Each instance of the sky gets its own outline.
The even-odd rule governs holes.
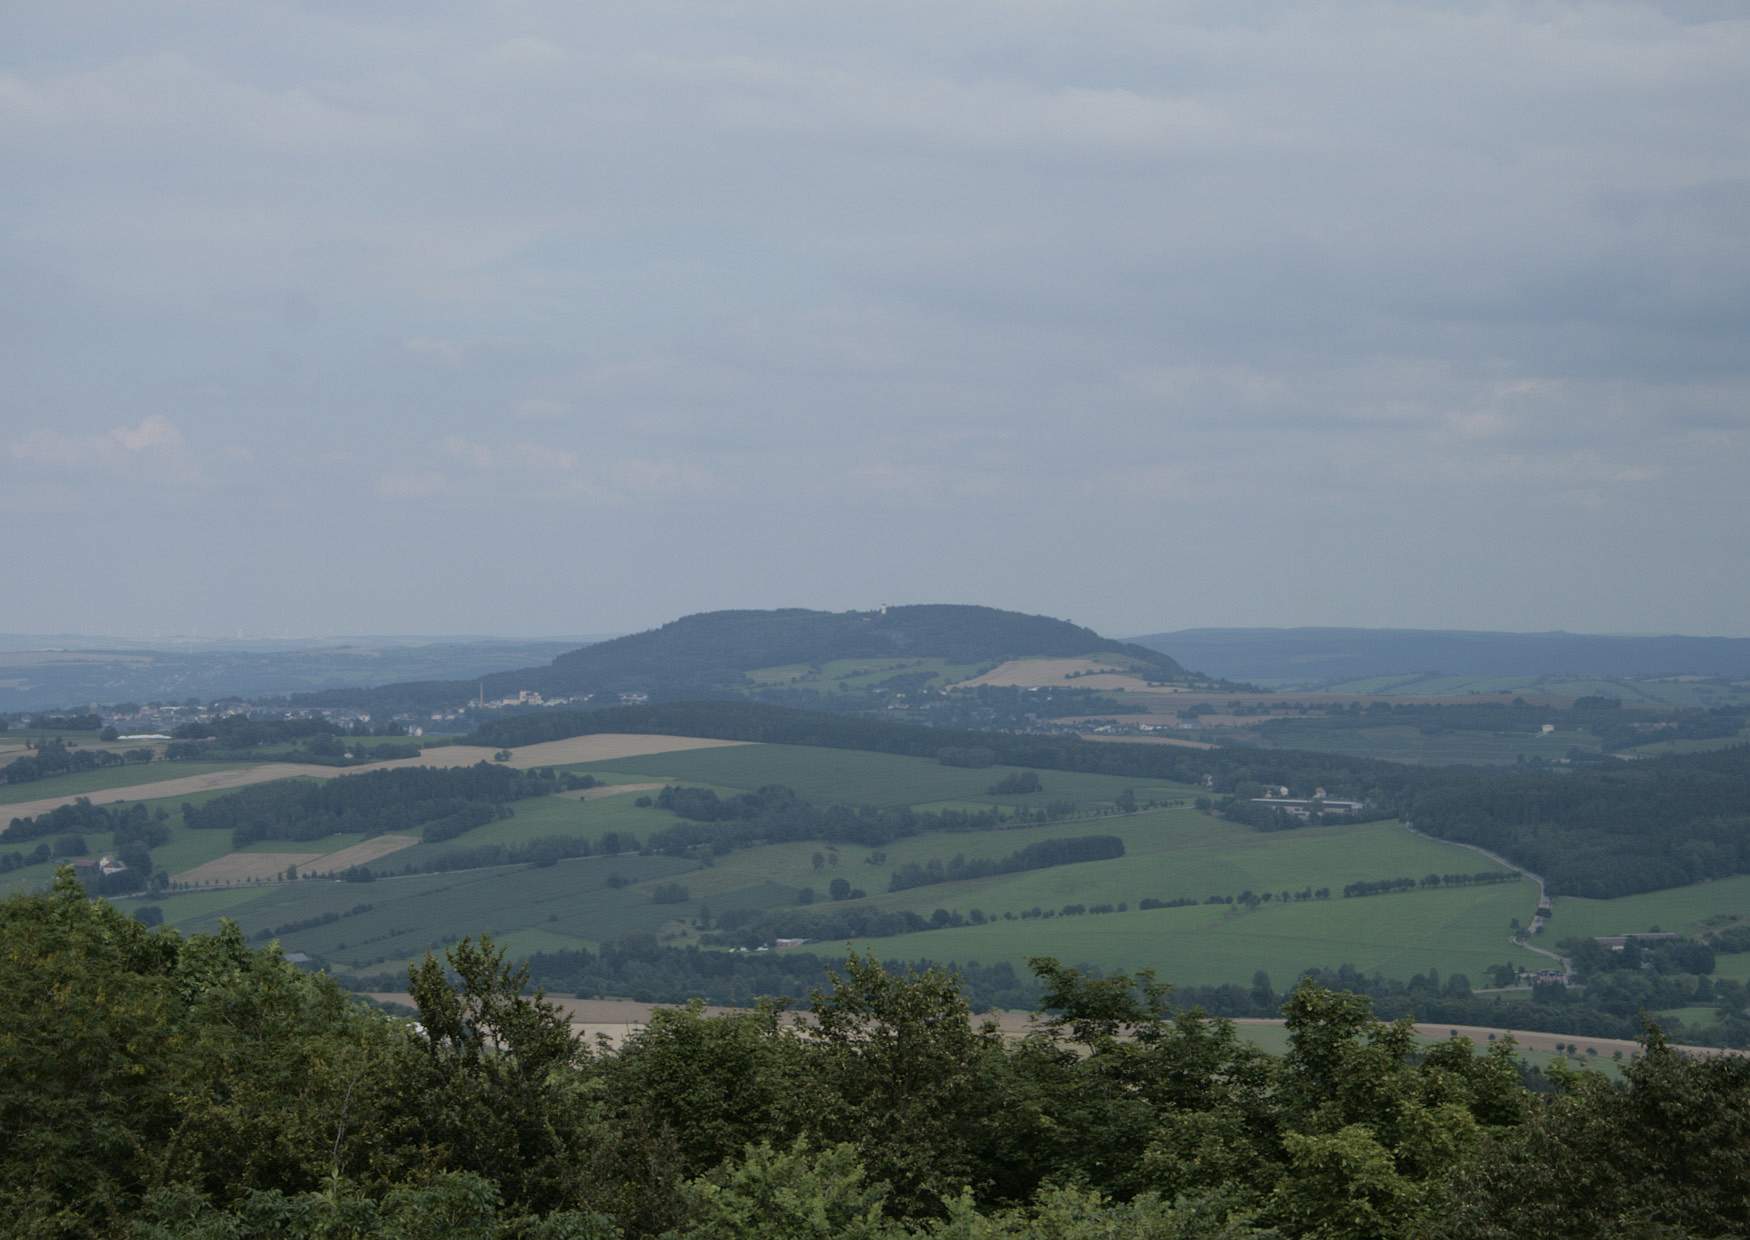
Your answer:
[[[1327,625],[1750,634],[1750,12],[1737,2],[1552,3],[1007,0],[578,3],[574,0],[88,0],[0,6],[0,516],[8,552],[0,631],[221,634],[623,632],[709,608],[974,602],[1066,617],[1117,635],[1204,626]]]

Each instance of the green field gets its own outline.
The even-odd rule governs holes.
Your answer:
[[[242,768],[256,764],[240,762],[156,762],[109,767],[66,774],[18,784],[0,785],[0,806],[60,797],[70,797],[119,788]]]
[[[343,968],[371,968],[412,957],[460,936],[544,930],[548,949],[562,940],[580,947],[635,930],[656,931],[676,915],[676,906],[652,904],[650,890],[656,880],[686,875],[693,863],[668,858],[628,856],[583,859],[543,868],[520,866],[382,879],[371,883],[304,881],[244,890],[256,897],[214,908],[181,905],[207,894],[179,895],[159,901],[167,920],[188,931],[211,931],[221,916],[231,917],[249,934],[332,912],[343,913],[364,902],[373,906],[369,912],[284,936],[284,947],[316,954]],[[612,876],[628,880],[633,884],[615,889],[608,884]]]
[[[1702,739],[1684,739],[1654,742],[1649,744],[1637,746],[1622,752],[1631,757],[1650,757],[1665,754],[1675,754],[1705,752],[1729,748],[1750,743],[1750,729],[1745,729],[1733,736]]]
[[[1571,937],[1598,937],[1659,930],[1688,933],[1750,917],[1750,874],[1608,900],[1558,897],[1544,938],[1555,941]]]
[[[1283,721],[1258,730],[1269,747],[1346,754],[1421,765],[1512,765],[1522,758],[1562,759],[1573,747],[1596,753],[1601,743],[1590,733],[1571,730],[1552,733],[1495,733],[1452,729],[1427,736],[1416,726],[1392,725],[1369,728],[1330,727],[1316,719]]]
[[[1474,853],[1411,834],[1394,823],[1260,833],[1192,809],[1190,787],[1043,770],[1041,794],[993,796],[985,790],[1015,768],[957,769],[926,759],[800,746],[755,745],[618,759],[583,768],[611,781],[678,781],[728,792],[784,783],[814,802],[979,809],[1071,801],[1080,815],[1050,824],[906,837],[878,849],[814,841],[767,845],[701,860],[627,855],[433,874],[399,875],[445,853],[487,843],[516,845],[547,836],[598,838],[610,830],[644,839],[679,819],[628,794],[591,800],[554,796],[518,802],[513,815],[437,845],[420,844],[381,859],[372,884],[308,880],[155,898],[172,925],[209,930],[227,915],[252,933],[371,903],[369,912],[285,934],[285,944],[350,971],[386,969],[464,934],[493,933],[520,952],[591,946],[639,931],[681,945],[698,942],[697,918],[737,910],[795,910],[812,888],[815,912],[830,910],[828,887],[836,877],[869,894],[851,903],[883,910],[982,912],[991,923],[869,941],[882,956],[992,961],[1042,954],[1114,968],[1154,967],[1167,979],[1187,983],[1247,982],[1262,967],[1282,986],[1307,967],[1349,964],[1403,978],[1432,967],[1481,980],[1488,964],[1538,961],[1508,942],[1510,920],[1527,918],[1534,898],[1528,882],[1353,899],[1281,901],[1281,894],[1374,879],[1491,869]],[[907,863],[1008,856],[1032,842],[1092,834],[1118,835],[1126,845],[1124,857],[888,892],[890,874]],[[173,839],[153,852],[157,866],[174,874],[231,851],[228,831],[196,832],[181,824],[181,798],[166,798]],[[1223,903],[1143,912],[1139,901],[1236,896],[1248,890],[1273,899],[1252,913]],[[251,852],[328,852],[356,841],[355,836],[306,842],[261,841]],[[1125,912],[1021,919],[1028,910],[1123,903]],[[46,864],[7,877],[3,885],[41,886],[53,873]],[[1126,791],[1166,807],[1118,814],[1114,802]],[[685,902],[656,904],[653,891],[668,881],[686,886]],[[1552,934],[1567,929],[1561,907]]]
[[[1131,970],[1151,967],[1163,979],[1184,986],[1244,981],[1260,968],[1281,984],[1308,968],[1348,965],[1402,979],[1431,968],[1481,979],[1489,965],[1509,960],[1530,966],[1536,958],[1510,945],[1505,929],[1511,916],[1522,915],[1528,892],[1524,884],[1502,885],[1261,907],[1252,913],[1220,905],[1021,921],[1007,921],[872,940],[857,947],[873,947],[884,957],[1009,963],[1024,970],[1028,957],[1046,955],[1070,962]],[[811,949],[831,953],[851,948],[849,942],[828,942]]]
[[[1688,707],[1724,705],[1750,701],[1750,685],[1681,678],[1651,679],[1533,676],[1449,676],[1426,674],[1406,674],[1360,678],[1321,687],[1319,692],[1413,696],[1455,696],[1497,694],[1517,694],[1544,700],[1569,700],[1583,696],[1617,697],[1626,705],[1654,705]]]
[[[947,766],[933,760],[859,751],[785,745],[750,745],[615,759],[575,769],[637,774],[643,777],[750,791],[772,784],[788,786],[804,799],[820,804],[841,803],[889,807],[929,805],[948,801],[1031,808],[1056,800],[1069,800],[1081,805],[1108,803],[1130,788],[1139,800],[1179,800],[1195,795],[1196,790],[1172,783],[1056,771],[1040,771],[1043,792],[1023,796],[987,794],[988,787],[1023,768],[998,766],[977,769]]]
[[[1736,953],[1732,954],[1716,954],[1715,978],[1734,980],[1740,982],[1750,982],[1750,953]]]

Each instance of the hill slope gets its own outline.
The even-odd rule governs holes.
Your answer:
[[[1194,629],[1135,638],[1137,644],[1172,652],[1209,676],[1285,685],[1331,683],[1373,676],[1422,673],[1482,676],[1594,676],[1643,677],[1681,675],[1750,676],[1750,638],[1586,635],[1561,632],[1523,633],[1335,628],[1294,628],[1290,629]]]
[[[550,697],[638,692],[667,697],[731,692],[748,687],[747,673],[758,669],[860,659],[930,658],[977,664],[1030,656],[1121,655],[1163,677],[1184,676],[1184,669],[1164,652],[1103,637],[1090,629],[1053,618],[970,605],[917,605],[840,613],[802,609],[716,611],[687,616],[660,627],[567,652],[547,666],[488,675],[482,681],[430,682],[387,686],[367,693],[312,695],[305,701],[344,704],[368,702],[380,706],[403,701],[416,705],[464,701],[482,690],[490,698],[532,689]]]

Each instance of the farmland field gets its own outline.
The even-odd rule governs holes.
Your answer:
[[[1052,771],[1039,772],[1044,791],[1024,796],[988,794],[988,787],[1023,768],[1009,767],[966,768],[946,766],[934,760],[841,749],[762,744],[730,749],[671,753],[600,763],[581,769],[631,773],[673,781],[751,791],[768,784],[789,786],[802,798],[821,804],[842,803],[890,807],[931,804],[950,801],[1028,807],[1054,800],[1073,800],[1079,805],[1112,800],[1130,788],[1140,800],[1182,799],[1195,793],[1185,785],[1108,776]]]
[[[176,882],[189,885],[220,885],[273,880],[280,878],[289,867],[304,868],[324,855],[318,852],[231,852],[174,876]]]
[[[1494,733],[1464,730],[1449,730],[1430,735],[1411,725],[1392,725],[1369,728],[1324,727],[1318,719],[1284,721],[1258,730],[1258,734],[1269,747],[1346,754],[1423,765],[1471,764],[1482,765],[1512,765],[1522,757],[1553,759],[1565,757],[1571,748],[1596,752],[1601,744],[1592,734],[1573,730],[1550,733]]]
[[[1750,919],[1750,874],[1607,900],[1557,897],[1545,938],[1594,937],[1659,930],[1678,932],[1690,932],[1729,921]]]
[[[492,760],[497,751],[488,746],[444,745],[426,749],[419,756],[344,767],[307,763],[188,764],[188,768],[217,768],[194,774],[180,764],[167,776],[158,765],[123,768],[135,772],[153,771],[142,780],[136,779],[88,792],[94,805],[157,797],[186,796],[198,792],[231,789],[298,776],[333,778],[411,766],[455,767]],[[609,759],[708,748],[733,748],[745,743],[715,739],[634,734],[596,734],[526,746],[515,750],[507,764],[518,770],[592,762]],[[12,816],[30,817],[73,800],[75,795],[35,792],[28,801],[13,805]],[[22,784],[20,789],[36,789],[38,784]]]
[[[1489,964],[1538,960],[1508,943],[1509,922],[1529,916],[1534,891],[1522,882],[1354,899],[1339,894],[1350,881],[1493,869],[1474,854],[1386,823],[1262,833],[1194,810],[1191,787],[1097,775],[1041,771],[1042,793],[994,796],[987,789],[1016,768],[958,768],[926,759],[813,747],[748,744],[623,753],[567,768],[586,770],[625,789],[602,797],[548,796],[517,802],[513,814],[438,844],[411,842],[375,860],[376,882],[298,881],[152,897],[173,925],[207,930],[229,915],[251,934],[338,913],[338,921],[286,933],[285,944],[350,971],[386,969],[464,934],[492,932],[520,951],[589,946],[641,931],[678,946],[698,942],[700,913],[793,911],[812,897],[811,914],[856,907],[920,914],[981,912],[991,923],[868,941],[883,956],[1015,962],[1037,953],[1108,967],[1152,967],[1176,983],[1246,982],[1259,967],[1284,984],[1306,967],[1348,964],[1402,978],[1431,967],[1480,979]],[[670,811],[638,804],[632,790],[670,780],[732,792],[781,783],[814,802],[973,809],[1071,802],[1078,815],[1054,823],[903,837],[879,848],[811,841],[762,845],[701,860],[630,854],[439,873],[406,873],[456,850],[489,844],[513,846],[552,836],[598,840],[609,831],[642,839],[678,821]],[[213,862],[251,867],[248,878],[276,878],[290,863],[308,869],[354,845],[378,850],[384,843],[345,835],[294,844],[265,840],[234,851],[227,831],[194,831],[181,824],[180,798],[163,800],[173,838],[154,852],[155,865],[175,875]],[[1125,856],[888,892],[891,872],[910,863],[1005,857],[1034,842],[1097,834],[1121,837]],[[1248,890],[1273,899],[1252,912],[1225,903],[1143,911],[1140,901],[1237,896]],[[1065,904],[1127,904],[1126,911],[1078,916],[1057,914]],[[837,877],[868,894],[840,905],[826,898]],[[6,878],[40,886],[53,872],[44,864]],[[1283,902],[1280,895],[1330,887],[1333,898]],[[679,899],[658,904],[656,887],[673,882],[686,889]],[[1145,809],[1119,814],[1115,804],[1129,790]],[[519,765],[533,765],[530,747],[514,752]],[[673,738],[639,738],[634,750]],[[1560,907],[1552,934],[1566,929]]]
[[[1182,986],[1242,981],[1261,968],[1280,982],[1291,981],[1302,969],[1350,964],[1361,970],[1401,978],[1433,968],[1479,979],[1490,965],[1509,960],[1528,965],[1538,959],[1510,945],[1506,931],[1509,918],[1523,915],[1530,884],[1501,885],[1353,899],[1265,905],[1250,913],[1225,906],[1204,906],[986,924],[871,940],[883,956],[1008,963],[1023,969],[1029,957],[1042,955],[1124,969],[1153,968],[1162,979]],[[849,949],[849,942],[810,945],[825,954]]]
[[[1453,697],[1469,695],[1518,694],[1530,699],[1562,704],[1583,696],[1606,696],[1620,699],[1625,705],[1657,705],[1686,707],[1722,705],[1750,700],[1748,688],[1685,678],[1651,679],[1606,677],[1480,676],[1411,674],[1360,678],[1320,687],[1319,694],[1338,694]]]
[[[1126,655],[1115,654],[1060,658],[1038,657],[1011,660],[957,685],[960,689],[984,686],[1019,687],[1068,687],[1096,690],[1144,690],[1148,688],[1147,677],[1146,666]]]
[[[142,787],[141,799],[155,794],[150,790],[150,784],[211,773],[234,770],[253,764],[229,762],[153,762],[104,768],[66,774],[24,783],[0,785],[0,815],[19,816],[19,810],[7,808],[24,802],[63,801],[91,793],[132,786]]]

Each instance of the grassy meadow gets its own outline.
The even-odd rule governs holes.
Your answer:
[[[1048,955],[1073,963],[1096,963],[1108,968],[1153,969],[1163,980],[1186,985],[1243,983],[1262,968],[1278,983],[1289,982],[1306,968],[1350,964],[1363,971],[1404,978],[1431,968],[1481,979],[1489,965],[1509,960],[1530,965],[1536,959],[1511,945],[1506,929],[1509,918],[1522,912],[1529,885],[1506,885],[1262,906],[1251,912],[1235,907],[1212,905],[1047,919],[1006,920],[869,941],[883,956],[1008,963],[1024,969],[1028,957]],[[812,945],[810,949],[830,953],[854,946],[848,942]]]
[[[1319,719],[1281,721],[1259,730],[1259,734],[1272,748],[1306,750],[1361,756],[1419,765],[1514,765],[1521,757],[1555,759],[1565,757],[1571,748],[1597,752],[1601,743],[1590,733],[1571,730],[1548,733],[1495,733],[1452,729],[1430,735],[1411,725],[1392,725],[1359,729],[1324,726]]]
[[[1177,800],[1194,796],[1197,791],[1184,785],[1111,776],[1053,771],[1038,772],[1044,790],[1023,796],[990,794],[989,787],[1024,768],[1000,766],[969,768],[946,766],[932,760],[861,751],[766,744],[686,751],[604,761],[574,768],[593,773],[634,774],[647,779],[750,791],[771,783],[788,786],[804,799],[823,805],[837,803],[888,807],[909,806],[926,807],[947,803],[1025,808],[1065,799],[1084,807],[1112,801],[1128,788],[1140,800]]]
[[[1750,874],[1607,900],[1557,897],[1545,937],[1556,941],[1571,937],[1599,937],[1657,930],[1692,933],[1750,918]],[[1720,957],[1721,963],[1734,958]]]
[[[517,845],[550,835],[598,839],[610,830],[644,838],[678,820],[632,793],[588,798],[557,795],[517,803],[514,814],[439,844],[418,844],[375,862],[376,882],[352,883],[308,879],[196,890],[122,902],[124,908],[155,903],[174,926],[207,931],[229,916],[251,935],[336,914],[330,923],[283,932],[284,947],[321,957],[340,971],[382,971],[465,934],[492,933],[517,953],[596,945],[638,932],[678,946],[698,942],[697,918],[736,910],[796,910],[812,889],[815,913],[841,907],[826,898],[835,877],[867,893],[849,905],[919,913],[981,911],[987,923],[867,941],[882,957],[1016,963],[1038,954],[1111,968],[1152,968],[1173,983],[1246,983],[1261,968],[1282,988],[1305,968],[1345,964],[1402,978],[1433,968],[1481,980],[1491,964],[1540,962],[1509,942],[1511,919],[1526,920],[1535,894],[1528,882],[1344,899],[1340,888],[1352,881],[1489,868],[1475,853],[1417,836],[1390,822],[1267,833],[1226,822],[1191,808],[1194,788],[1104,776],[1042,771],[1043,792],[1020,797],[986,791],[1015,768],[956,769],[925,759],[799,746],[751,745],[615,759],[580,767],[611,783],[685,782],[731,793],[780,782],[814,802],[975,809],[1072,802],[1079,816],[1050,824],[908,837],[879,849],[814,841],[765,845],[700,860],[630,854],[435,874],[400,874],[443,854],[483,843]],[[1691,929],[1750,914],[1750,876],[1611,901],[1559,899],[1547,939],[1650,929]],[[891,872],[909,863],[1007,856],[1032,842],[1092,834],[1118,835],[1126,856],[888,892]],[[181,804],[225,793],[163,798],[172,839],[154,851],[155,866],[177,874],[232,852],[228,831],[193,831],[182,822]],[[1253,911],[1224,903],[1142,911],[1140,901],[1237,896],[1247,890],[1273,898]],[[312,841],[258,841],[248,852],[331,853],[359,841],[356,835]],[[53,867],[43,863],[0,877],[0,892],[44,885]],[[1720,958],[1721,976],[1750,976],[1749,956]],[[1157,807],[1119,814],[1114,803],[1126,790]],[[1062,915],[1065,904],[1128,906],[1124,912]],[[684,902],[656,903],[659,885],[684,885]],[[1320,886],[1339,894],[1323,901],[1280,898]],[[808,949],[831,954],[853,945],[828,941]]]

